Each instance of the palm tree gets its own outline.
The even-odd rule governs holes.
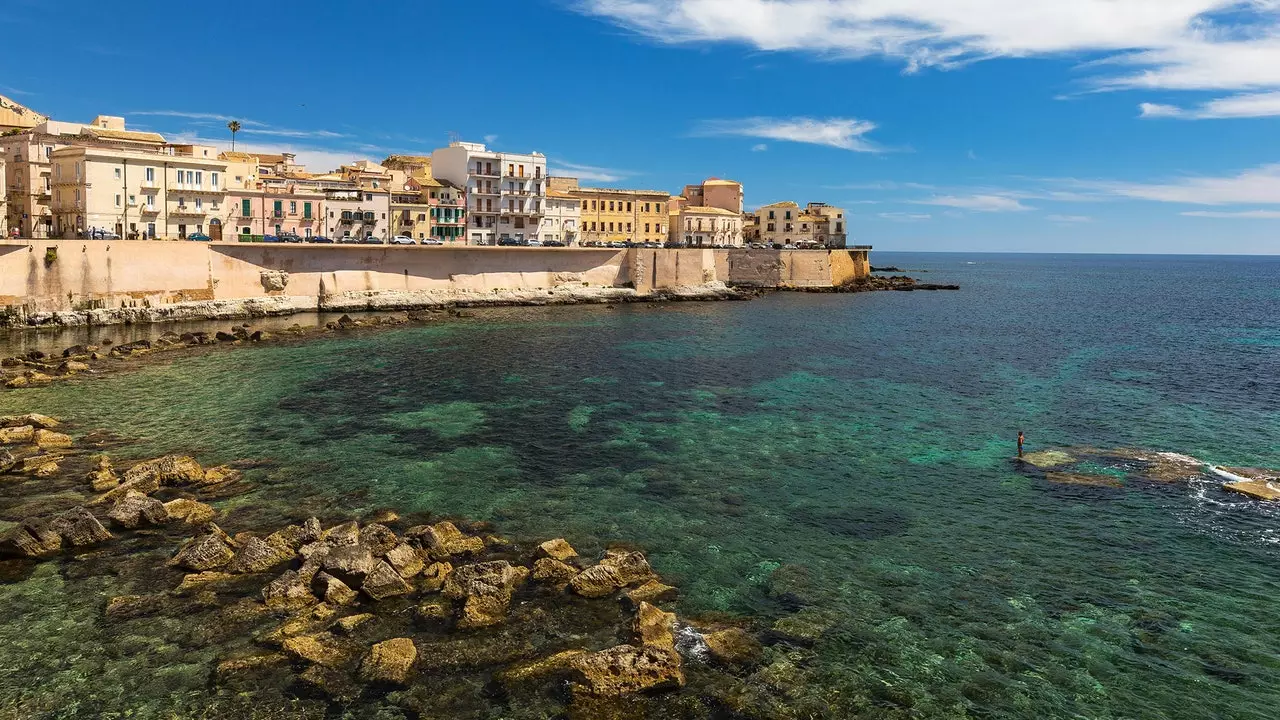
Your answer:
[[[231,133],[232,139],[232,146],[231,148],[234,153],[235,149],[235,137],[241,128],[240,122],[236,120],[233,120],[229,122],[227,126]]]

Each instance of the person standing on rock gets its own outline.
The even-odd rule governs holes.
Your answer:
[[[1023,457],[1024,449],[1024,440],[1025,440],[1023,431],[1019,431],[1017,438],[1017,449],[1018,457],[1021,458]]]

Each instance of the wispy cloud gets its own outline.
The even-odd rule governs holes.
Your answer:
[[[257,127],[268,127],[265,123],[233,116],[221,114],[172,110],[151,110],[147,111],[134,111],[127,113],[127,116],[155,116],[221,122],[239,121],[244,128]]]
[[[1280,205],[1280,163],[1264,165],[1232,175],[1220,176],[1190,176],[1163,182],[1087,181],[1078,180],[1068,181],[1091,192],[1117,197],[1171,203],[1198,205]]]
[[[767,51],[803,52],[831,59],[885,58],[901,63],[908,74],[930,68],[948,70],[995,58],[1078,56],[1093,60],[1082,66],[1085,84],[1096,90],[1135,89],[1260,91],[1280,88],[1280,3],[1275,0],[1076,0],[1034,3],[1023,0],[710,0],[576,0],[579,10],[665,44],[732,43]]]
[[[753,117],[740,119],[704,121],[693,133],[697,136],[736,136],[819,145],[857,152],[881,152],[882,149],[863,137],[877,127],[874,123],[851,118],[833,118],[825,119],[801,117],[787,118]]]
[[[1187,108],[1171,105],[1144,103],[1140,105],[1141,116],[1147,118],[1173,118],[1193,120],[1213,119],[1254,118],[1280,116],[1280,91],[1273,92],[1241,94],[1209,101],[1198,106]]]
[[[933,205],[977,212],[1017,212],[1031,210],[1032,208],[1021,203],[1018,198],[1006,195],[984,194],[976,194],[964,196],[949,195],[910,201],[915,204]]]
[[[930,184],[915,182],[883,181],[871,181],[873,182],[854,183],[839,185],[824,186],[824,189],[835,190],[857,190],[880,191],[913,190],[933,190],[937,186]]]
[[[35,93],[13,87],[0,85],[0,90],[9,95],[26,96],[34,95]]]
[[[304,139],[338,139],[351,137],[350,135],[326,130],[302,130],[271,128],[246,127],[241,130],[242,133],[265,136]]]
[[[494,144],[499,138],[499,136],[495,134],[483,135],[483,140],[485,144],[490,145]]]
[[[752,152],[764,152],[768,150],[768,145],[764,143],[760,143],[755,145],[751,147]]]
[[[1068,215],[1052,214],[1045,217],[1051,222],[1065,224],[1076,224],[1093,222],[1093,218],[1089,216],[1079,215]]]
[[[932,214],[922,213],[895,212],[883,212],[876,215],[883,219],[900,222],[916,222],[929,220],[932,218]]]
[[[1191,211],[1179,213],[1183,216],[1205,218],[1230,219],[1280,219],[1280,210],[1251,210],[1247,211],[1230,212],[1216,211]]]
[[[575,177],[582,181],[599,182],[617,182],[635,174],[629,171],[579,164],[559,160],[554,162],[554,166],[547,169],[550,175]]]

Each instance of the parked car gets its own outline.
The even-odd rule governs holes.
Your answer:
[[[280,242],[289,243],[302,243],[304,239],[295,233],[290,232],[288,233],[283,233],[277,237],[279,237]]]
[[[663,244],[663,248],[670,249],[679,249],[684,248],[684,243],[680,241],[668,241]]]
[[[345,235],[339,238],[338,242],[342,244],[358,244],[359,240],[357,237],[349,235]]]
[[[788,250],[795,250],[799,248],[796,245],[788,243],[783,246],[783,249]]]
[[[445,244],[443,240],[436,238],[424,238],[420,243],[421,245],[428,246],[442,246]]]
[[[535,239],[533,240],[528,240],[524,242],[525,246],[534,247],[540,247],[544,244],[540,241]]]
[[[188,234],[186,239],[189,241],[205,242],[209,242],[213,239],[211,237],[202,233],[194,233]]]
[[[752,249],[767,249],[766,245],[762,243],[752,243],[748,246]]]
[[[542,244],[543,247],[566,247],[566,243],[562,241],[554,240],[543,241]]]
[[[333,244],[334,242],[332,239],[325,236],[311,236],[307,238],[308,242],[320,244]]]
[[[514,238],[506,237],[498,239],[498,246],[509,247],[523,246],[523,241]]]
[[[91,239],[95,239],[116,240],[120,239],[120,235],[112,231],[103,229],[91,229],[86,235]]]
[[[384,242],[380,239],[371,234],[369,234],[359,241],[361,245],[362,244],[384,244]]]
[[[261,242],[270,243],[277,243],[281,242],[279,237],[274,235],[264,235]]]
[[[395,245],[413,245],[417,244],[415,240],[412,237],[404,235],[397,235],[390,240],[390,244]]]

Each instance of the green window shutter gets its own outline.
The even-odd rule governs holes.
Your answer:
[[[282,201],[275,201],[274,204],[274,209],[277,213],[282,211]]]
[[[251,217],[251,199],[242,199],[242,217]]]
[[[312,215],[312,203],[308,202],[304,202],[304,218],[310,219]]]

